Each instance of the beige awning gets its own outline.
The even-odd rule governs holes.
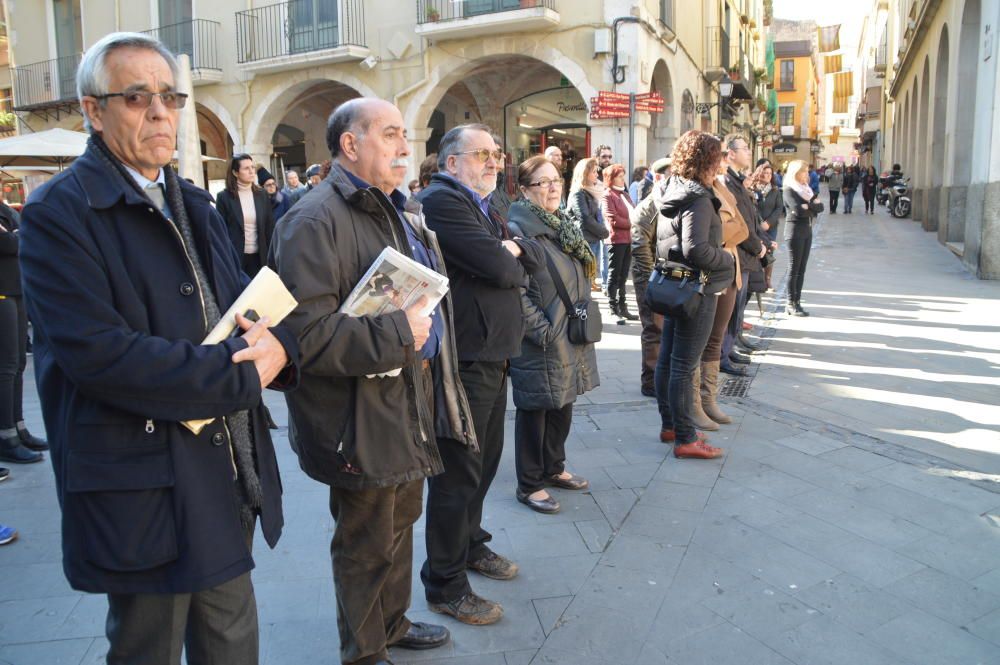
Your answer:
[[[824,71],[828,73],[841,71],[842,67],[842,56],[840,53],[835,55],[829,55],[824,57]]]
[[[833,74],[833,113],[847,113],[849,99],[853,92],[853,73],[850,71],[838,72]]]

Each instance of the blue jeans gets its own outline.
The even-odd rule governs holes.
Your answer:
[[[601,281],[602,285],[607,285],[608,263],[608,251],[603,241],[600,240],[593,243],[588,243],[591,250],[597,260],[598,272],[598,276]]]
[[[845,202],[844,209],[845,213],[849,213],[852,212],[853,205],[853,201],[856,194],[856,190],[848,190],[844,195]]]
[[[664,317],[660,350],[654,377],[658,405],[661,417],[662,429],[675,431],[677,444],[693,443],[698,437],[691,415],[692,406],[693,373],[700,363],[702,354],[711,334],[718,300],[718,295],[704,296],[698,311],[692,319],[678,319]]]

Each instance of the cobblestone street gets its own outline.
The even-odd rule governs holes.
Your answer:
[[[578,401],[568,451],[568,469],[591,479],[590,492],[555,491],[564,509],[557,516],[536,515],[514,498],[513,405],[509,405],[505,458],[486,505],[485,527],[494,534],[493,547],[521,564],[521,576],[507,583],[474,576],[475,591],[503,603],[506,616],[493,627],[466,626],[427,611],[417,571],[424,558],[422,521],[415,532],[412,620],[445,622],[454,639],[442,650],[392,653],[393,662],[459,665],[618,665],[671,663],[681,665],[967,665],[1000,663],[1000,282],[976,281],[944,246],[910,219],[894,220],[881,207],[875,215],[820,215],[802,299],[809,318],[787,318],[783,312],[784,250],[774,270],[776,289],[747,311],[767,350],[756,354],[751,379],[728,384],[723,405],[735,421],[709,437],[729,452],[721,461],[675,460],[658,440],[659,419],[654,402],[639,393],[639,325],[606,325],[598,353],[603,386]],[[18,528],[20,540],[0,549],[0,663],[22,665],[92,665],[105,662],[105,598],[72,592],[62,574],[58,508],[49,461],[12,468],[10,479],[0,485],[0,522]],[[284,487],[285,533],[274,551],[257,535],[254,579],[260,616],[261,662],[270,665],[339,663],[329,544],[332,528],[325,487],[303,475],[287,442],[287,415],[281,395],[266,397],[281,430],[275,436]],[[25,377],[28,426],[43,431],[33,377]]]

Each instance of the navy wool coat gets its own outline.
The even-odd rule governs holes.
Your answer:
[[[249,409],[263,496],[260,520],[264,538],[273,548],[282,529],[281,488],[258,375],[252,362],[233,364],[230,356],[247,345],[236,336],[219,345],[201,346],[207,330],[197,281],[177,230],[141,195],[122,181],[89,149],[73,165],[34,193],[22,214],[21,259],[28,311],[35,328],[35,369],[62,513],[64,570],[71,585],[77,590],[111,593],[184,593],[208,589],[249,571],[254,566],[240,519],[229,433],[223,415]],[[198,252],[223,312],[249,282],[208,192],[179,181]],[[272,329],[293,362],[278,379],[291,388],[297,374],[297,346],[293,335],[278,326]],[[181,425],[181,420],[217,418],[197,436]]]

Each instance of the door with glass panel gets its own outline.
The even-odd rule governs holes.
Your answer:
[[[339,43],[338,20],[338,0],[291,0],[288,4],[288,32],[290,53],[301,53],[337,47]]]
[[[522,0],[466,0],[464,3],[464,14],[466,17],[519,8],[522,6]]]
[[[54,101],[74,96],[75,86],[75,77],[79,54],[82,50],[82,29],[80,0],[53,0],[53,13],[57,52],[56,66],[50,75],[55,79],[55,85],[50,84]]]
[[[192,0],[159,0],[159,39],[175,54],[186,54],[194,58],[194,52]],[[196,66],[192,61],[192,67]]]

